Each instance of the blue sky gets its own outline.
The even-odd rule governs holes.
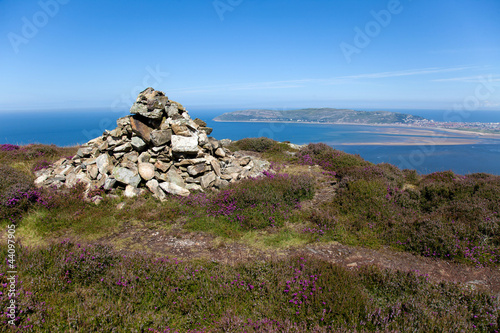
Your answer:
[[[154,1],[0,0],[0,110],[103,107],[108,108],[128,108],[139,91],[148,86],[164,91],[170,98],[192,108],[228,108],[271,107],[275,108],[312,107],[345,107],[361,109],[427,108],[432,109],[466,108],[470,110],[500,110],[500,1],[496,0],[379,0],[368,1],[288,0],[168,0]]]

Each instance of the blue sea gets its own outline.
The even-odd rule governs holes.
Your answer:
[[[382,143],[406,140],[405,134],[387,134],[384,127],[368,126],[284,123],[229,123],[215,122],[211,120],[216,116],[233,110],[188,109],[192,118],[198,117],[206,121],[214,129],[212,136],[218,139],[228,138],[234,140],[250,137],[267,137],[280,141],[288,141],[298,144],[322,142],[349,153],[358,154],[367,160],[376,163],[388,162],[403,168],[414,169],[423,174],[438,171],[451,170],[460,174],[483,172],[500,175],[500,139],[481,139],[479,143],[459,145],[410,145],[406,146],[384,145],[365,145],[361,143],[373,142]],[[101,109],[76,109],[73,110],[4,111],[0,113],[0,143],[8,143],[20,145],[34,143],[55,144],[59,146],[70,146],[84,143],[102,134],[103,130],[116,128],[116,119],[128,114],[128,110],[116,111]],[[455,114],[441,110],[390,110],[413,114],[438,121],[449,120],[472,122],[500,122],[500,112],[488,111],[465,114]],[[422,130],[422,134],[417,136],[424,138],[438,137],[446,133],[434,130],[431,136],[428,131]],[[460,134],[455,138],[464,138]]]

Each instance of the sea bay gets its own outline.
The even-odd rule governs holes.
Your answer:
[[[450,170],[460,174],[484,172],[500,175],[500,138],[490,138],[473,134],[451,133],[443,130],[389,126],[343,125],[291,123],[274,123],[216,122],[211,119],[225,111],[216,110],[194,109],[189,111],[192,118],[198,117],[206,121],[209,126],[214,128],[212,135],[218,139],[228,138],[232,140],[237,140],[248,137],[266,137],[280,141],[289,141],[296,144],[302,144],[322,142],[349,153],[357,154],[374,163],[390,163],[402,168],[415,169],[421,173]],[[103,109],[95,109],[87,110],[80,109],[63,111],[51,110],[4,112],[0,114],[0,143],[23,144],[35,143],[54,144],[61,146],[69,146],[81,144],[102,134],[103,130],[112,130],[116,125],[116,119],[129,113],[125,110],[116,111]],[[433,116],[438,120],[444,111],[427,111],[426,118]],[[494,117],[480,116],[482,120],[499,121]],[[416,109],[413,113],[406,109],[406,113],[419,114]],[[470,121],[476,121],[473,116]]]

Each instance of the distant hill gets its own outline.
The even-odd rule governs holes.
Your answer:
[[[302,109],[284,111],[264,109],[252,109],[225,113],[213,119],[214,121],[227,122],[235,122],[240,121],[249,122],[272,121],[309,122],[335,123],[339,124],[346,123],[371,124],[410,124],[419,121],[425,120],[425,118],[408,114],[385,111],[358,111],[347,109],[321,108],[308,108]]]

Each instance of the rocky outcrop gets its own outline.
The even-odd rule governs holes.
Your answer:
[[[192,120],[187,111],[181,104],[170,100],[163,92],[149,88],[140,93],[130,110],[131,115],[118,119],[116,128],[111,131],[105,131],[102,136],[94,139],[83,145],[72,159],[60,159],[49,168],[38,171],[35,185],[40,186],[72,187],[80,181],[89,189],[97,187],[110,191],[121,187],[127,197],[131,197],[150,191],[157,199],[165,200],[169,194],[187,196],[193,191],[202,191],[213,188],[220,189],[239,179],[258,176],[269,166],[269,162],[232,152],[225,148],[230,141],[226,139],[220,141],[208,136],[212,131],[205,122],[199,119]]]

